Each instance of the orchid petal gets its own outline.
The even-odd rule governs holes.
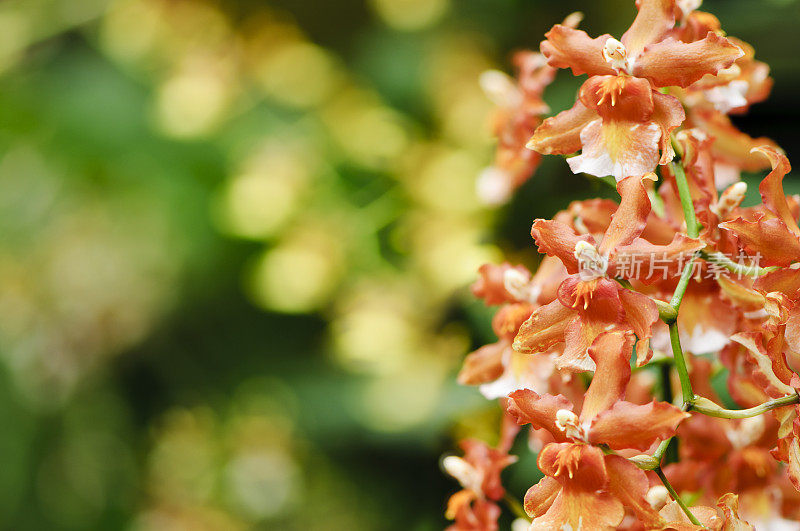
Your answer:
[[[630,335],[619,332],[609,332],[599,336],[588,349],[589,356],[594,360],[596,367],[592,381],[586,393],[580,416],[581,422],[591,421],[599,413],[608,409],[616,402],[624,397],[627,385],[631,376],[630,359],[633,343],[633,339]]]
[[[678,424],[690,415],[673,405],[665,402],[658,402],[654,401],[645,405],[638,405],[623,401],[619,401],[610,409],[600,413],[593,421],[589,433],[589,439],[592,444],[607,444],[614,449],[624,449],[629,448],[645,451],[655,442],[660,439],[666,439],[674,434]]]
[[[731,336],[732,340],[746,348],[748,355],[748,359],[752,364],[753,375],[755,379],[768,394],[774,397],[778,397],[797,392],[790,384],[793,373],[787,366],[783,353],[770,353],[764,343],[760,332],[743,332]]]
[[[754,151],[761,153],[769,159],[773,170],[760,183],[759,189],[764,206],[777,216],[794,233],[800,235],[800,230],[787,202],[783,187],[783,178],[792,170],[788,159],[785,155],[769,145],[754,148]]]
[[[573,405],[562,395],[554,395],[545,394],[541,396],[529,389],[524,389],[513,392],[509,395],[506,409],[519,425],[530,424],[537,429],[544,429],[551,433],[556,440],[562,442],[567,440],[564,431],[557,426],[557,411],[562,410],[572,411]]]
[[[649,45],[662,39],[664,35],[672,29],[675,23],[675,0],[639,0],[637,3],[638,13],[630,27],[622,36],[621,41],[627,48],[629,56],[635,58]]]
[[[535,130],[533,136],[528,143],[527,147],[542,154],[568,154],[573,153],[581,149],[581,132],[589,123],[598,118],[596,111],[588,108],[578,99],[572,108],[561,112],[555,116],[547,119]]]
[[[754,172],[762,170],[768,167],[768,161],[757,153],[753,153],[752,149],[765,145],[778,147],[773,141],[765,137],[753,138],[737,129],[728,117],[716,111],[693,109],[689,117],[692,125],[700,128],[710,137],[714,139],[711,148],[715,158],[721,162],[739,169],[743,171]]]
[[[754,283],[753,287],[764,293],[777,292],[782,293],[792,300],[797,300],[800,296],[800,275],[796,269],[788,268],[785,268],[771,271],[760,277]]]
[[[499,265],[491,264],[482,264],[478,270],[479,278],[471,285],[471,291],[476,297],[484,299],[485,304],[491,306],[516,301],[515,297],[506,290],[505,285],[505,273],[510,270],[515,270],[524,278],[530,279],[531,273],[524,267],[520,265],[514,266],[506,262]]]
[[[679,100],[673,96],[657,92],[653,92],[653,98],[654,108],[652,119],[661,129],[661,135],[660,146],[662,154],[659,164],[664,166],[674,159],[674,151],[671,140],[671,132],[685,121],[686,115],[683,106]]]
[[[647,46],[636,60],[632,75],[649,79],[657,87],[677,86],[687,87],[707,74],[715,75],[721,70],[729,67],[744,53],[737,45],[710,31],[705,38],[691,43],[686,43],[670,38]]]
[[[586,241],[594,243],[591,237],[586,235],[577,235],[571,227],[557,221],[552,220],[536,219],[532,225],[531,234],[539,249],[540,253],[558,257],[565,266],[570,274],[578,273],[578,260],[575,256],[576,245],[581,241]]]
[[[611,35],[603,35],[593,40],[583,31],[560,25],[555,25],[545,36],[547,40],[543,41],[540,46],[541,52],[548,60],[549,65],[556,68],[571,68],[574,75],[580,75],[586,73],[590,75],[615,75],[615,71],[605,59],[602,52],[604,45]]]
[[[651,208],[651,204],[643,183],[643,179],[655,179],[655,175],[650,174],[644,177],[626,177],[616,185],[621,198],[620,204],[613,216],[604,237],[599,246],[598,250],[603,256],[608,256],[620,245],[627,245],[633,242],[642,232],[646,224]]]
[[[652,336],[652,328],[659,320],[659,313],[656,305],[650,297],[631,290],[620,290],[619,294],[621,303],[625,312],[625,319],[638,340],[636,346],[636,365],[640,367],[647,363],[652,355],[652,351],[649,345],[649,341]]]
[[[600,118],[586,125],[580,136],[583,149],[581,155],[568,159],[568,163],[573,173],[585,173],[600,177],[612,175],[618,180],[631,176],[640,176],[653,171],[659,160],[659,144],[661,137],[661,131],[658,124],[651,122],[645,123],[614,120],[604,123]]]
[[[632,122],[644,122],[649,121],[653,113],[654,108],[652,87],[645,79],[614,75],[612,76],[591,76],[582,86],[579,93],[579,100],[588,108],[596,111],[604,121],[613,120]]]
[[[467,355],[464,360],[463,365],[458,375],[458,382],[462,385],[479,385],[496,380],[501,377],[505,369],[503,362],[503,358],[505,353],[511,349],[507,341],[501,341],[499,342],[486,345]]]
[[[622,504],[603,490],[608,483],[604,457],[601,451],[594,447],[581,444],[549,444],[539,455],[538,464],[543,473],[556,479],[562,487],[552,504],[544,514],[534,519],[529,529],[534,530],[573,529],[588,529],[601,531],[616,529],[624,517],[625,512]]]
[[[646,495],[649,489],[649,482],[646,474],[630,461],[620,456],[614,455],[609,455],[604,458],[609,479],[608,491],[625,506],[629,508],[647,529],[660,529],[663,520],[656,510],[646,501]]]
[[[564,341],[564,332],[575,315],[575,311],[562,305],[558,299],[546,305],[537,308],[521,326],[513,343],[513,349],[518,352],[531,354],[545,352],[555,345]]]
[[[720,228],[733,232],[738,238],[740,243],[748,252],[760,255],[760,265],[788,265],[800,258],[800,238],[781,220],[777,218],[762,218],[755,221],[747,221],[740,217],[734,220],[721,223]]]
[[[529,488],[524,497],[524,508],[527,514],[532,518],[536,518],[543,515],[549,510],[561,489],[560,483],[553,478],[545,476],[535,485]]]

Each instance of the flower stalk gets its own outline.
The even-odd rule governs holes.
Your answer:
[[[697,518],[689,509],[678,493],[675,490],[668,480],[660,467],[658,467],[653,470],[658,476],[674,501],[678,504],[693,524],[700,526],[701,524]]]
[[[800,403],[800,395],[796,394],[793,394],[771,400],[750,408],[738,410],[725,409],[720,407],[712,401],[706,398],[696,396],[693,401],[691,409],[708,416],[720,418],[733,419],[740,419],[752,417],[759,415],[771,410],[786,406]]]
[[[672,162],[670,167],[675,177],[676,182],[684,215],[687,231],[687,235],[691,238],[697,238],[699,235],[699,224],[697,220],[685,172],[681,164]]]
[[[754,265],[746,265],[735,262],[723,254],[718,252],[709,252],[701,249],[699,256],[704,260],[720,266],[737,275],[755,277],[760,277],[770,272],[779,269],[776,267],[761,267]]]

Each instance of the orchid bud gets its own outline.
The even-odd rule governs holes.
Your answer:
[[[670,500],[669,491],[662,485],[656,485],[649,489],[645,497],[646,501],[656,510],[661,509]]]

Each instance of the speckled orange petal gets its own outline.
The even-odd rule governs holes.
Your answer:
[[[759,265],[788,265],[795,261],[800,259],[800,238],[789,229],[783,221],[777,218],[762,218],[755,221],[747,221],[740,217],[734,220],[721,223],[718,227],[733,232],[738,238],[740,244],[751,254],[760,254]]]
[[[767,350],[760,332],[741,332],[730,337],[733,341],[745,347],[747,354],[747,358],[751,365],[753,377],[766,393],[775,398],[794,393],[795,389],[790,384],[793,373],[787,366],[785,359],[781,353],[776,360]]]
[[[589,430],[589,441],[593,444],[607,444],[614,449],[636,449],[644,452],[655,442],[660,439],[665,439],[673,435],[679,423],[691,415],[668,403],[654,401],[645,405],[636,405],[629,402],[619,401],[610,409],[600,413],[594,420]]]
[[[547,304],[555,299],[558,287],[563,280],[569,275],[563,263],[557,257],[545,256],[540,263],[538,268],[531,281],[532,289],[539,293],[535,300],[539,304]]]
[[[627,385],[631,376],[630,361],[633,343],[633,338],[628,334],[616,331],[601,334],[588,349],[589,356],[594,360],[596,367],[592,381],[586,393],[580,416],[581,422],[590,421],[599,413],[608,409],[616,402],[624,397]]]
[[[504,373],[503,355],[511,346],[505,341],[498,342],[486,345],[467,355],[459,372],[457,379],[461,385],[478,385],[493,381],[500,377]]]
[[[495,314],[492,320],[492,328],[499,339],[509,342],[513,341],[523,323],[528,320],[536,307],[532,304],[526,303],[513,303],[502,306]]]
[[[616,73],[605,59],[602,52],[605,43],[611,36],[606,34],[592,40],[584,31],[561,25],[556,25],[545,35],[546,40],[541,43],[540,50],[547,59],[550,66],[557,68],[571,68],[574,75],[580,75],[586,73],[590,75],[612,75]]]
[[[800,297],[800,270],[789,268],[782,268],[774,271],[771,271],[760,277],[754,283],[754,288],[764,293],[777,292],[785,294],[789,299],[797,301]]]
[[[715,509],[707,506],[694,506],[690,508],[690,511],[702,525],[699,526],[691,523],[691,522],[681,507],[675,501],[671,500],[659,511],[659,515],[668,523],[661,529],[664,531],[704,531],[708,529],[715,531],[719,531],[719,517]]]
[[[654,111],[651,119],[660,126],[661,132],[660,146],[661,150],[661,158],[658,163],[663,166],[673,160],[675,154],[673,149],[670,135],[672,131],[681,125],[685,120],[686,116],[683,106],[679,100],[673,96],[657,92],[653,92]]]
[[[609,268],[610,273],[619,269],[619,264],[624,262],[641,264],[640,273],[637,279],[646,283],[651,283],[668,278],[672,278],[680,275],[680,270],[690,256],[704,245],[701,241],[687,237],[684,233],[676,233],[672,242],[667,245],[655,245],[641,238],[637,239],[629,245],[618,247],[615,257],[615,264],[611,264]]]
[[[575,316],[575,311],[562,305],[558,299],[546,305],[537,308],[521,326],[513,343],[513,348],[518,352],[531,354],[545,352],[555,345],[564,341],[565,331],[570,322]]]
[[[694,354],[707,354],[719,351],[729,343],[730,336],[735,333],[739,324],[740,315],[736,310],[727,300],[721,297],[715,285],[709,282],[697,283],[692,282],[685,293],[678,317],[678,326],[682,343],[683,349]]]
[[[788,347],[793,351],[800,354],[800,306],[797,306],[789,311],[789,317],[786,324],[785,333],[785,339]]]
[[[632,511],[638,521],[648,529],[659,529],[664,522],[656,510],[647,502],[646,497],[649,487],[649,482],[646,474],[630,461],[620,456],[614,455],[606,455],[605,460],[606,468],[609,479],[608,491],[626,507]]]
[[[730,67],[734,61],[743,55],[743,51],[733,43],[710,31],[705,38],[691,43],[686,43],[669,38],[647,46],[637,59],[633,67],[633,75],[649,79],[657,87],[677,86],[687,87],[707,74],[716,75],[720,70]]]
[[[542,515],[534,519],[529,529],[534,530],[573,529],[588,529],[600,531],[616,529],[624,517],[624,507],[620,502],[602,489],[607,485],[608,481],[602,452],[598,449],[590,446],[565,443],[548,445],[540,454],[538,460],[539,468],[547,475],[556,479],[562,487],[549,509]]]
[[[760,146],[753,151],[763,154],[770,162],[772,170],[762,181],[758,187],[765,207],[777,216],[794,233],[800,235],[800,230],[787,202],[783,187],[783,179],[791,170],[791,166],[787,157],[776,149],[770,146]]]
[[[643,183],[643,178],[632,176],[622,180],[616,185],[621,198],[620,204],[615,212],[600,244],[598,250],[603,256],[608,256],[620,245],[627,245],[633,242],[642,232],[646,224],[651,208],[650,201]],[[655,180],[655,175],[649,174],[646,178]]]
[[[561,489],[560,483],[553,478],[545,476],[535,485],[529,488],[524,497],[524,508],[527,514],[532,518],[538,517],[546,513],[550,508]]]
[[[564,280],[559,287],[557,295],[559,299],[564,306],[578,310],[587,310],[596,298],[598,300],[605,298],[610,298],[614,311],[618,313],[619,308],[619,286],[616,282],[606,278],[597,278],[590,280],[583,280],[577,275],[571,275]]]
[[[662,39],[675,25],[675,0],[639,0],[637,3],[638,13],[630,27],[622,36],[621,41],[627,48],[629,56],[635,58],[640,54],[645,47]]]
[[[608,199],[595,198],[593,199],[579,200],[571,202],[567,208],[567,212],[591,234],[601,234],[606,231],[611,221],[612,216],[619,206],[615,201]]]
[[[773,452],[773,456],[777,459],[786,463],[786,473],[795,489],[800,490],[800,417],[793,421],[791,432],[786,436],[778,440],[777,448]]]
[[[615,282],[607,279],[601,279],[601,284],[606,287],[595,292],[590,304],[586,308],[578,307],[578,314],[569,324],[564,332],[564,349],[561,355],[556,358],[556,368],[572,371],[595,370],[595,364],[589,354],[589,349],[600,334],[624,326],[623,318],[624,313],[617,293],[620,289]],[[614,290],[614,294],[610,296],[605,294]]]
[[[574,405],[562,395],[554,395],[545,394],[541,396],[529,389],[522,389],[513,392],[508,396],[507,411],[519,425],[530,424],[535,428],[548,430],[556,441],[563,442],[567,440],[563,431],[556,426],[556,413],[560,410],[572,411]]]
[[[711,153],[711,147],[714,139],[707,137],[700,129],[689,129],[681,132],[677,137],[677,141],[683,150],[682,163],[685,170],[692,200],[698,210],[698,216],[705,216],[714,215],[713,226],[706,226],[704,230],[712,230],[716,228],[716,215],[708,212],[708,205],[717,198],[717,188],[715,183],[714,162]],[[668,183],[675,193],[677,192],[675,177],[668,166]]]
[[[527,147],[542,154],[568,154],[573,153],[581,149],[581,131],[591,122],[599,118],[595,110],[585,107],[578,99],[573,107],[545,120],[534,132],[533,136],[528,143]]]
[[[577,235],[572,228],[557,221],[552,220],[536,219],[532,225],[531,234],[539,249],[540,253],[559,258],[565,266],[570,274],[578,273],[578,261],[574,254],[576,246],[580,241],[588,241],[593,244],[593,239],[587,235]]]
[[[738,495],[727,493],[722,496],[718,499],[717,507],[722,511],[724,519],[724,524],[720,531],[751,531],[755,528],[739,516],[739,502]]]
[[[636,335],[638,340],[636,344],[636,365],[640,367],[648,363],[652,356],[649,341],[652,336],[652,328],[659,320],[659,315],[657,307],[651,298],[643,294],[629,290],[619,290],[620,301],[625,312],[625,321]]]

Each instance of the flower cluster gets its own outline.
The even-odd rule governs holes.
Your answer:
[[[507,502],[516,513],[515,529],[749,529],[785,525],[795,530],[800,519],[800,373],[800,227],[797,222],[800,200],[784,193],[783,180],[790,170],[789,160],[772,140],[752,138],[734,128],[728,116],[766,98],[772,85],[767,65],[755,60],[752,47],[723,33],[717,17],[697,10],[700,0],[637,0],[638,16],[619,40],[608,34],[593,39],[570,23],[553,26],[540,46],[541,56],[529,51],[518,56],[538,65],[538,80],[552,80],[553,69],[569,68],[574,75],[588,75],[572,108],[540,121],[542,83],[530,83],[531,68],[521,68],[520,87],[536,85],[531,95],[519,88],[513,103],[503,106],[495,171],[504,170],[509,191],[532,172],[540,154],[564,154],[572,172],[592,175],[614,184],[620,201],[593,199],[574,202],[550,219],[535,219],[530,234],[543,257],[535,273],[520,264],[483,265],[472,291],[488,305],[499,307],[491,324],[498,340],[467,355],[458,377],[461,384],[477,386],[489,400],[499,399],[505,421],[497,449],[473,440],[462,443],[466,457],[446,457],[444,466],[465,488],[451,499],[448,511],[455,530],[498,530],[502,502],[510,500],[500,484],[500,470],[516,461],[511,452],[517,432],[508,425],[529,426],[528,441],[544,477],[529,489],[522,504]],[[742,207],[747,188],[739,173],[771,169],[759,186],[761,204]],[[518,148],[526,131],[528,152]]]

